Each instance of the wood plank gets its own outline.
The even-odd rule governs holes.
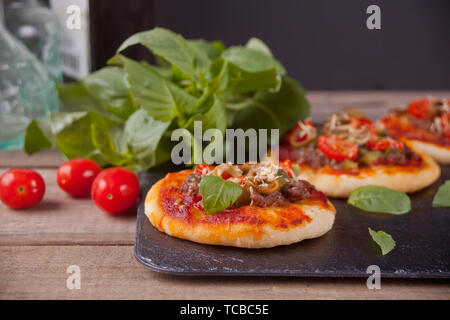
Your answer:
[[[0,168],[25,168],[56,168],[67,159],[64,156],[56,150],[45,150],[34,154],[29,156],[21,149],[18,150],[0,151]]]
[[[367,290],[365,279],[316,279],[284,278],[182,277],[163,275],[147,270],[134,259],[132,246],[48,246],[40,247],[18,246],[2,246],[0,250],[0,299],[179,299],[446,299],[450,299],[450,281],[401,280],[381,279],[381,290]],[[81,272],[81,290],[70,290],[66,288],[67,267],[71,265],[79,265]]]
[[[25,210],[15,210],[9,209],[0,202],[0,245],[17,244],[47,245],[52,244],[134,244],[136,217],[136,208],[127,213],[117,216],[108,215],[97,208],[90,198],[75,199],[66,194],[56,184],[56,169],[37,169],[46,182],[46,191],[43,201],[35,207]],[[0,169],[0,175],[6,170]]]

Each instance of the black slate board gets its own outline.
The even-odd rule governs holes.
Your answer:
[[[267,249],[245,249],[205,245],[174,238],[160,232],[151,225],[144,213],[143,199],[138,208],[135,254],[137,260],[149,268],[159,272],[182,275],[273,276],[326,277],[367,277],[367,266],[376,265],[380,267],[382,277],[399,278],[450,278],[450,208],[431,208],[431,201],[437,189],[445,180],[450,179],[450,166],[442,167],[442,175],[437,183],[412,195],[412,213],[397,216],[393,215],[367,213],[347,205],[344,200],[332,200],[337,210],[336,220],[332,230],[320,238],[304,241],[297,244]],[[377,230],[382,230],[392,235],[396,242],[396,248],[387,255],[382,256],[379,248],[371,239],[368,233],[368,227]],[[143,198],[151,186],[169,171],[173,171],[177,168],[165,166],[153,169],[140,175]]]

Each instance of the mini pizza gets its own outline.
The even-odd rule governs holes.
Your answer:
[[[440,172],[440,168],[432,158],[418,151],[412,146],[407,143],[393,139],[380,133],[371,120],[349,112],[340,112],[330,116],[319,132],[310,121],[300,121],[294,128],[287,132],[280,144],[279,154],[280,160],[291,160],[293,168],[299,179],[307,180],[319,190],[331,197],[348,197],[353,190],[359,187],[369,185],[376,185],[388,187],[403,192],[414,192],[426,187],[438,179]]]
[[[259,163],[248,163],[241,165],[222,164],[217,166],[200,165],[194,170],[186,170],[169,174],[153,186],[146,196],[145,205],[145,212],[153,226],[171,236],[200,243],[247,248],[266,248],[282,245],[287,245],[304,240],[322,236],[331,229],[335,218],[335,209],[324,194],[315,189],[309,182],[297,179],[288,163],[280,163],[280,167],[270,161]],[[238,188],[241,192],[233,203],[219,212],[208,214],[204,208],[204,196],[219,194],[222,200],[227,197],[223,185],[216,190],[213,186],[203,192],[202,180],[207,180],[207,176],[217,176],[219,180]]]
[[[450,164],[450,100],[440,100],[432,98],[422,98],[411,102],[406,110],[395,110],[390,112],[378,122],[380,128],[385,129],[392,137],[408,141],[419,150],[429,155],[442,164]]]

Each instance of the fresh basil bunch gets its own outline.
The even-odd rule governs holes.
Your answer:
[[[156,28],[149,31],[137,33],[126,40],[117,51],[117,55],[110,59],[107,66],[76,83],[57,85],[62,108],[59,112],[50,114],[49,119],[34,119],[28,126],[25,139],[25,151],[30,154],[55,145],[67,158],[84,157],[93,159],[102,165],[124,166],[136,171],[144,171],[169,159],[171,147],[170,134],[175,128],[184,128],[192,133],[194,120],[202,121],[203,129],[218,128],[223,132],[227,127],[266,129],[279,128],[281,135],[298,120],[309,116],[309,107],[303,88],[294,80],[286,76],[286,71],[280,62],[274,58],[270,50],[261,40],[252,37],[245,46],[233,46],[228,48],[220,41],[208,42],[204,40],[186,40],[182,36],[164,28]],[[155,66],[143,61],[135,61],[121,54],[127,47],[141,44],[155,55],[159,65]]]

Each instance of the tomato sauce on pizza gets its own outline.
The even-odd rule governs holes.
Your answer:
[[[295,163],[304,164],[316,169],[326,167],[338,174],[343,172],[356,174],[361,170],[377,165],[409,167],[420,167],[423,159],[403,142],[392,138],[377,129],[374,123],[367,118],[353,116],[346,112],[340,112],[332,115],[319,131],[310,121],[299,121],[295,127],[286,133],[280,146],[280,160],[289,160]]]
[[[406,109],[396,110],[390,112],[378,122],[388,132],[390,136],[397,138],[404,138],[428,142],[442,146],[450,146],[450,100],[430,98],[421,98],[411,102]]]

